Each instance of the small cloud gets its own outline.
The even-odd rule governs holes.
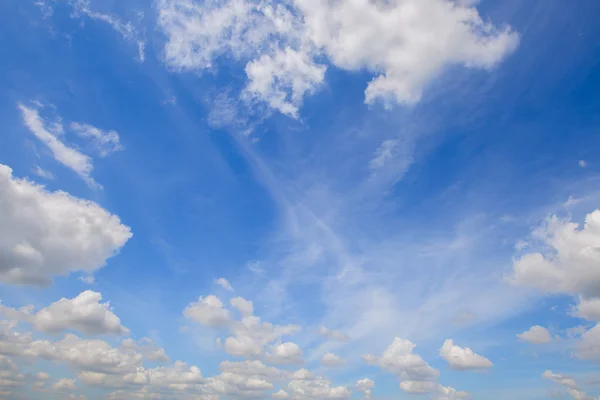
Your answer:
[[[234,291],[233,287],[232,286],[228,280],[224,278],[219,278],[215,280],[215,282],[216,284],[229,291]]]
[[[52,180],[54,179],[54,175],[50,172],[41,168],[40,166],[36,166],[32,171],[33,174],[37,175],[37,176],[48,180]]]
[[[85,283],[89,285],[92,285],[95,281],[95,280],[94,276],[91,275],[87,276],[83,276],[78,279]]]
[[[580,160],[579,159],[578,164],[581,168],[583,168],[587,167],[588,164],[586,160]]]

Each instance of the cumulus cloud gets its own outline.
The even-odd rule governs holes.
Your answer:
[[[278,365],[285,364],[303,364],[303,353],[299,346],[292,342],[286,342],[271,346],[270,351],[266,353],[266,358],[270,363]]]
[[[74,271],[93,272],[105,265],[107,259],[115,255],[132,236],[130,228],[122,224],[118,217],[111,214],[93,202],[79,199],[62,192],[50,192],[28,180],[13,178],[11,169],[7,166],[0,164],[0,201],[3,205],[0,210],[0,281],[7,283],[39,285],[48,285],[54,276],[66,275]]]
[[[563,293],[583,296],[587,298],[600,298],[600,268],[596,267],[600,264],[599,244],[600,240],[600,210],[596,210],[586,216],[584,226],[553,216],[549,217],[543,226],[534,231],[534,238],[540,241],[550,250],[546,253],[534,252],[526,254],[517,259],[513,266],[513,275],[509,278],[513,283],[533,287],[551,293]]]
[[[81,293],[73,299],[64,298],[40,310],[34,314],[26,310],[17,310],[6,307],[0,305],[0,312],[12,318],[30,323],[38,331],[49,334],[55,334],[70,330],[76,330],[89,335],[96,335],[109,334],[124,335],[129,333],[129,329],[121,325],[121,321],[111,310],[108,303],[100,303],[102,294],[88,290]]]
[[[440,354],[448,363],[452,369],[460,370],[481,369],[489,368],[493,366],[492,362],[485,357],[475,353],[471,349],[467,347],[462,348],[454,344],[453,340],[447,339],[440,350]]]
[[[287,391],[291,396],[291,398],[301,400],[324,399],[348,399],[352,393],[350,389],[344,386],[331,386],[331,381],[323,377],[312,377],[304,379],[294,379],[290,381],[287,387]]]
[[[183,313],[187,318],[204,325],[215,327],[225,326],[230,323],[231,319],[230,311],[224,307],[219,298],[213,295],[211,295],[204,297],[199,297],[198,301],[187,306]]]
[[[335,354],[328,352],[321,357],[321,364],[326,367],[337,367],[345,364],[347,362]]]
[[[64,378],[59,380],[54,384],[52,385],[52,389],[55,391],[62,391],[60,392],[68,391],[72,391],[76,388],[74,379],[64,379]]]
[[[253,310],[254,310],[252,301],[250,301],[240,297],[236,297],[230,300],[230,302],[231,306],[236,309],[244,316],[250,316],[253,314]]]
[[[373,389],[375,385],[374,381],[371,380],[367,378],[358,381],[355,385],[356,389],[364,395],[365,400],[370,400],[372,396],[372,389]]]
[[[285,3],[268,0],[211,0],[203,2],[192,0],[161,0],[158,4],[158,23],[167,38],[164,50],[166,63],[175,69],[202,70],[214,68],[221,56],[245,61],[248,80],[246,92],[285,114],[295,116],[304,96],[314,91],[323,80],[327,64],[316,61],[325,60],[335,67],[351,71],[369,70],[375,76],[365,89],[365,102],[370,103],[381,99],[387,103],[415,103],[421,98],[424,88],[448,66],[459,65],[469,68],[487,69],[496,65],[517,47],[520,38],[509,27],[499,28],[483,20],[472,2],[458,2],[447,0],[403,0],[394,2],[295,0]]]
[[[529,343],[536,344],[544,344],[548,343],[552,341],[552,337],[550,333],[546,328],[537,325],[530,328],[530,329],[522,333],[515,335],[521,340]]]
[[[419,392],[424,393],[426,388],[434,390],[438,387],[435,382],[439,376],[439,371],[433,368],[419,355],[413,352],[416,345],[408,340],[399,338],[395,338],[391,345],[385,350],[381,357],[370,355],[365,356],[365,360],[372,365],[377,365],[398,377],[401,382],[401,388],[405,391],[411,393]]]

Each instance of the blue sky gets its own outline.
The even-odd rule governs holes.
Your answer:
[[[600,28],[596,23],[600,5],[596,1],[438,0],[287,0],[9,0],[0,4],[0,116],[3,122],[0,166],[0,399],[411,399],[596,399],[600,394],[600,256],[600,166],[597,155],[600,148]]]

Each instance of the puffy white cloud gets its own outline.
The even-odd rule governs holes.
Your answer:
[[[258,360],[248,360],[239,362],[225,361],[221,362],[220,367],[222,372],[232,373],[237,375],[261,379],[267,381],[280,381],[288,379],[292,376],[288,371],[265,365],[264,363]]]
[[[55,391],[72,391],[76,389],[75,383],[75,379],[64,379],[64,378],[59,380],[54,384],[52,385],[52,389]]]
[[[285,391],[282,389],[281,389],[271,395],[275,399],[282,400],[280,399],[285,399],[289,398],[289,394]]]
[[[292,117],[298,117],[298,107],[306,94],[313,92],[324,79],[326,67],[315,63],[308,53],[288,48],[276,50],[273,54],[264,54],[259,58],[248,63],[246,67],[246,71],[249,81],[246,91],[251,95],[267,102],[270,107]]]
[[[48,374],[43,372],[40,372],[35,375],[35,378],[39,380],[44,381],[48,380],[50,378]]]
[[[298,332],[300,328],[294,325],[276,325],[266,322],[262,322],[260,318],[256,316],[243,317],[241,321],[236,321],[231,327],[233,335],[227,338],[224,343],[224,349],[230,354],[236,356],[255,358],[265,355],[265,346],[279,340],[283,337]],[[279,358],[278,356],[271,354],[271,357]],[[274,353],[277,354],[277,348]],[[272,354],[274,349],[271,349]]]
[[[375,386],[375,382],[367,378],[366,378],[358,381],[357,381],[355,385],[356,389],[364,395],[365,400],[367,400],[371,399],[372,395],[372,390]]]
[[[67,330],[77,330],[86,334],[94,335],[109,334],[123,335],[129,333],[128,329],[121,325],[120,319],[110,310],[109,303],[100,303],[103,296],[99,293],[88,290],[71,299],[64,298],[40,310],[34,314],[0,306],[0,312],[13,318],[31,323],[37,331],[52,334],[60,333]]]
[[[491,24],[483,21],[475,8],[469,5],[445,0],[405,0],[394,2],[349,1],[325,2],[314,0],[295,0],[296,4],[303,14],[308,33],[312,41],[328,55],[330,61],[338,67],[350,70],[367,69],[379,75],[369,83],[365,93],[367,104],[378,98],[388,98],[401,103],[412,103],[419,100],[423,87],[447,65],[456,64],[476,68],[488,68],[496,64],[517,46],[518,36],[508,29],[498,30]]]
[[[406,392],[412,394],[417,394],[432,393],[438,390],[439,385],[437,382],[429,381],[416,381],[407,380],[400,382],[400,388]]]
[[[286,342],[271,346],[270,351],[266,353],[266,357],[267,361],[273,364],[303,364],[303,353],[299,346],[292,342]]]
[[[347,362],[338,356],[332,353],[328,352],[321,357],[321,364],[326,367],[337,367],[345,364]]]
[[[546,328],[537,325],[530,328],[530,329],[522,333],[515,335],[521,340],[529,343],[536,344],[544,344],[548,343],[552,341],[552,337],[550,333]]]
[[[537,252],[526,254],[516,260],[513,266],[513,275],[510,279],[513,283],[533,287],[548,292],[581,295],[587,298],[593,298],[600,297],[600,254],[598,250],[600,241],[600,210],[596,210],[586,216],[584,225],[582,227],[575,223],[552,216],[548,218],[545,224],[534,232],[534,238],[538,239],[552,251],[544,254]]]
[[[452,340],[449,339],[444,342],[442,347],[440,350],[440,354],[448,363],[452,369],[460,370],[481,369],[489,368],[493,366],[492,362],[487,358],[473,352],[470,348],[466,347],[462,348],[454,344]]]
[[[428,83],[450,65],[460,65],[470,68],[491,68],[518,46],[518,36],[508,28],[499,29],[482,19],[472,3],[446,0],[401,0],[396,2],[295,0],[285,3],[268,0],[228,0],[224,1],[162,0],[158,4],[158,23],[167,38],[164,50],[166,63],[177,69],[214,69],[216,59],[223,56],[248,62],[246,69],[249,81],[246,92],[258,97],[282,113],[295,116],[303,97],[313,91],[323,80],[326,65],[320,65],[315,61],[325,59],[336,67],[351,71],[368,70],[376,75],[367,86],[364,99],[369,103],[381,98],[388,102],[415,103]]]
[[[230,302],[231,306],[236,309],[244,316],[251,316],[253,313],[254,309],[252,301],[247,300],[241,297],[236,297],[230,300]]]
[[[213,295],[210,295],[205,297],[200,296],[197,302],[189,304],[184,311],[184,315],[188,318],[201,324],[214,327],[219,327],[228,325],[231,321],[231,316],[229,310],[225,308],[219,298]]]
[[[132,236],[130,228],[122,224],[118,217],[111,214],[93,202],[75,198],[64,192],[49,192],[42,187],[24,179],[12,178],[12,169],[0,163],[0,201],[3,205],[0,210],[0,281],[7,283],[43,285],[50,283],[54,276],[67,274],[73,271],[93,272],[105,265],[107,259],[115,255]]]
[[[295,380],[291,380],[288,385],[287,391],[293,399],[303,400],[340,399],[346,399],[350,397],[352,393],[351,390],[344,386],[332,387],[330,381],[323,377],[312,377],[307,379]]]
[[[230,282],[226,279],[221,277],[215,280],[215,283],[220,286],[226,290],[230,291],[234,291],[234,290]]]
[[[573,378],[560,374],[556,374],[549,370],[546,370],[542,375],[542,377],[546,379],[551,380],[559,384],[574,388],[578,386],[576,382]]]
[[[350,340],[350,337],[342,332],[333,330],[329,330],[329,329],[323,326],[322,328],[321,326],[319,333],[324,336],[332,340],[343,342],[346,342]]]
[[[433,394],[431,397],[432,400],[460,400],[469,398],[469,393],[462,391],[458,391],[451,387],[439,386],[438,392]]]
[[[384,352],[381,357],[369,355],[364,358],[370,364],[378,365],[383,369],[397,376],[402,380],[411,381],[433,381],[437,379],[439,375],[439,371],[433,368],[419,355],[413,352],[416,345],[408,340],[399,338],[395,338],[393,342]]]
[[[122,349],[130,350],[138,352],[147,360],[166,363],[170,361],[169,357],[164,349],[154,344],[151,339],[146,338],[142,338],[139,342],[135,342],[134,340],[130,339],[126,339],[121,342],[120,347]]]

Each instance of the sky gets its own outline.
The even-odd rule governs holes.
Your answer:
[[[0,399],[331,400],[479,400],[600,399],[600,25],[600,3],[593,0],[116,0],[6,0],[0,5]]]

